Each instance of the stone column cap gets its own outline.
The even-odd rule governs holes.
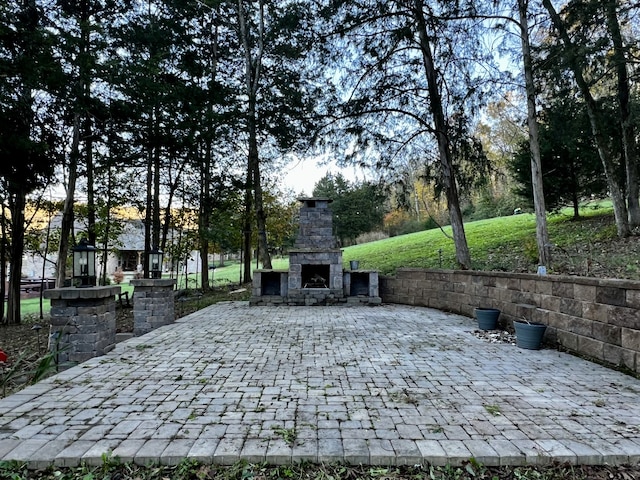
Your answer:
[[[168,287],[176,285],[176,279],[132,279],[129,283],[135,287]]]
[[[94,299],[112,297],[121,293],[121,286],[97,286],[95,287],[67,287],[45,290],[43,293],[44,298],[51,299]]]

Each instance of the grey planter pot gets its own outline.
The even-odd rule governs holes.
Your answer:
[[[477,308],[474,310],[474,314],[478,322],[478,328],[482,330],[493,330],[497,328],[497,322],[500,315],[500,310],[493,308]]]
[[[547,326],[539,323],[530,323],[515,321],[513,322],[516,335],[516,345],[521,348],[525,349],[536,350],[540,349]]]

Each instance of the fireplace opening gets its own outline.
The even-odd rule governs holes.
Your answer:
[[[261,274],[262,290],[262,295],[281,295],[281,276],[279,272],[264,272]]]
[[[301,272],[302,288],[330,288],[330,265],[302,265]]]
[[[369,272],[351,272],[351,277],[350,296],[356,296],[360,295],[369,296]]]

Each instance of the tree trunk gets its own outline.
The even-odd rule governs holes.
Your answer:
[[[48,215],[46,233],[44,247],[44,251],[42,268],[41,273],[40,291],[39,298],[39,308],[40,312],[39,318],[42,320],[44,317],[43,304],[44,284],[45,280],[47,259],[49,250],[50,239],[51,229],[51,223],[52,217],[55,212],[56,211],[52,211],[52,207],[51,203],[47,203],[47,211]]]
[[[90,113],[92,77],[91,64],[91,18],[89,1],[84,0],[78,3],[80,8],[78,23],[80,28],[80,37],[79,54],[77,58],[79,82],[78,109],[82,114],[82,142],[84,146],[83,151],[86,169],[87,193],[87,242],[95,247],[97,238],[96,229],[96,218],[93,151],[92,118]]]
[[[565,53],[570,67],[574,74],[576,82],[584,98],[594,139],[604,170],[613,205],[617,233],[619,237],[628,237],[631,233],[629,226],[628,213],[623,190],[617,178],[617,169],[606,143],[606,139],[601,128],[601,115],[597,104],[584,77],[582,68],[583,62],[578,57],[578,48],[574,45],[562,20],[550,0],[543,0],[543,4],[549,13],[552,23],[559,34],[565,48]]]
[[[253,207],[252,202],[253,198],[252,191],[252,183],[253,172],[248,166],[246,176],[245,193],[244,198],[245,208],[243,224],[243,249],[244,253],[243,258],[243,275],[240,283],[247,283],[251,281],[251,273],[252,269],[251,265],[252,253],[252,215]]]
[[[69,252],[69,241],[74,222],[74,213],[73,209],[75,197],[80,136],[80,115],[75,113],[73,123],[73,137],[70,155],[69,156],[69,166],[67,188],[62,215],[60,231],[60,242],[58,252],[58,257],[56,281],[56,287],[60,288],[64,286],[66,275],[67,259]]]
[[[422,9],[423,1],[415,0],[414,7],[421,52],[428,86],[430,107],[435,129],[444,186],[456,252],[456,260],[459,267],[463,269],[471,269],[471,260],[466,238],[452,161],[446,122],[440,93],[438,85],[437,73],[431,50],[431,46],[427,31],[427,26]]]
[[[94,165],[92,152],[93,144],[92,140],[86,137],[85,142],[87,191],[87,237],[88,243],[95,246],[97,241],[96,224],[95,186],[94,177]],[[89,125],[88,130],[85,130],[85,136],[91,135],[91,129]]]
[[[261,183],[260,166],[256,137],[255,118],[249,121],[251,128],[249,134],[249,156],[251,159],[249,162],[252,167],[254,184],[254,202],[255,206],[258,235],[258,244],[259,258],[262,263],[262,268],[267,269],[272,269],[271,258],[268,247],[266,228],[266,213],[264,209],[263,196]],[[255,116],[255,107],[253,116]]]
[[[160,219],[160,182],[161,162],[160,157],[161,155],[159,141],[160,135],[158,122],[157,118],[154,118],[154,129],[155,133],[154,138],[153,178],[153,193],[152,216],[152,229],[151,248],[158,248],[160,245],[161,224]]]
[[[242,0],[238,0],[238,15],[240,39],[244,49],[245,59],[245,84],[247,99],[247,125],[248,145],[247,176],[249,188],[249,195],[253,189],[255,211],[258,230],[258,250],[264,268],[268,269],[272,268],[270,255],[268,249],[266,229],[266,214],[264,210],[260,170],[260,161],[257,140],[257,111],[256,107],[257,95],[261,79],[262,59],[264,51],[264,2],[260,0],[258,4],[258,30],[256,35],[257,41],[255,55],[252,50],[251,37],[246,20]],[[245,281],[250,270],[251,254],[245,250]],[[245,238],[245,246],[250,248],[247,238]],[[245,236],[247,231],[245,227]]]
[[[105,208],[106,220],[105,218],[104,239],[102,247],[102,258],[101,262],[102,266],[102,285],[106,285],[107,273],[107,265],[109,250],[108,252],[110,229],[111,231],[111,211],[112,203],[113,173],[110,161],[107,167],[107,196]],[[110,159],[111,152],[108,153]]]
[[[214,98],[209,98],[207,102],[206,107],[203,111],[205,115],[204,126],[206,134],[205,138],[204,165],[202,175],[199,219],[200,237],[200,247],[202,267],[202,286],[204,292],[212,288],[210,283],[208,257],[210,249],[209,237],[208,233],[210,229],[210,216],[212,208],[211,192],[213,157],[213,138],[215,133],[213,108]],[[217,74],[218,56],[218,32],[217,27],[212,26],[210,41],[207,45],[209,48],[208,55],[210,75],[212,83],[216,78]]]
[[[152,128],[153,118],[150,118],[149,133],[150,133],[148,141],[150,142],[147,148],[147,161],[146,194],[146,202],[144,228],[145,235],[144,242],[144,252],[142,261],[143,269],[143,276],[148,279],[149,275],[149,261],[148,257],[151,249],[152,210],[153,174],[153,163]]]
[[[26,193],[22,188],[18,188],[10,196],[11,232],[10,255],[10,270],[7,313],[7,324],[17,324],[21,323],[20,300],[21,275],[22,269],[22,262],[24,251],[25,216],[24,211],[26,203]]]
[[[617,12],[617,0],[606,0],[605,7],[608,26],[614,48],[613,60],[617,75],[617,92],[619,107],[620,122],[622,134],[626,176],[626,188],[629,224],[633,228],[640,226],[640,211],[638,177],[638,158],[634,124],[631,117],[630,94],[630,86],[624,47]]]
[[[574,191],[572,195],[572,201],[574,214],[573,215],[573,220],[578,220],[580,219],[579,204],[579,199],[574,189]]]
[[[207,138],[204,155],[204,161],[202,166],[200,199],[199,204],[199,233],[200,249],[202,284],[203,291],[210,290],[208,257],[209,253],[209,242],[208,238],[210,206],[211,202],[210,194],[211,174],[212,152],[211,139]]]
[[[551,255],[546,216],[546,211],[543,187],[542,165],[539,141],[539,133],[536,109],[534,80],[528,26],[528,0],[518,0],[520,31],[527,102],[527,114],[529,141],[531,156],[531,166],[534,207],[536,219],[536,241],[538,249],[539,264],[547,267],[551,266]]]
[[[0,297],[2,300],[0,303],[0,323],[5,322],[5,307],[6,283],[7,274],[6,270],[7,250],[7,240],[6,223],[7,219],[4,201],[2,201],[2,214],[0,228],[1,228],[0,249]]]

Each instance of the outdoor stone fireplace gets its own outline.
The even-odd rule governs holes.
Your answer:
[[[327,198],[314,197],[299,199],[302,204],[300,209],[299,232],[294,246],[289,252],[289,270],[254,270],[251,305],[327,305],[345,303],[358,303],[377,304],[381,302],[378,292],[378,271],[344,272],[342,265],[342,251],[338,248],[333,234],[332,215],[329,205],[332,201]],[[352,288],[355,280],[356,288]]]

